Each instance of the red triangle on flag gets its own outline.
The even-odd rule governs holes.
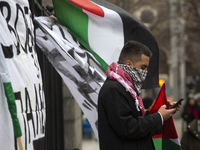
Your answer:
[[[175,127],[172,117],[169,117],[171,118],[166,121],[165,120],[163,126],[163,130],[162,134],[153,136],[153,138],[159,138],[163,137],[161,138],[177,139],[178,137]],[[163,105],[165,104],[167,107],[168,110],[169,108],[169,107],[166,94],[165,91],[165,82],[162,87],[155,102],[150,111],[149,115],[153,114],[154,113],[158,112],[159,108]]]
[[[89,0],[68,0],[71,2],[85,10],[86,10],[94,14],[99,16],[104,17],[104,13],[103,9],[96,4],[94,3]]]

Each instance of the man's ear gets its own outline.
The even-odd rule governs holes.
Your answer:
[[[128,60],[125,62],[125,65],[132,66],[133,66],[133,65],[132,61]]]

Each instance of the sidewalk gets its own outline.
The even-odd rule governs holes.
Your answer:
[[[83,138],[82,145],[82,150],[99,150],[99,144],[97,140],[95,139]]]
[[[82,144],[82,150],[99,150],[99,144],[97,140],[96,139],[84,138]],[[174,119],[173,118],[176,129],[179,139],[180,141],[182,137],[182,131],[183,133],[182,127],[182,123],[183,125],[182,119]]]

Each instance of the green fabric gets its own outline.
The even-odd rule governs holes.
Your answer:
[[[163,141],[162,140],[163,148],[162,150],[182,150],[181,146],[179,145],[178,145],[169,139],[162,139]]]
[[[162,150],[162,138],[153,138],[153,142],[156,150]]]
[[[14,94],[11,83],[10,82],[8,83],[4,83],[5,95],[6,95],[9,109],[12,119],[14,129],[14,133],[15,137],[19,137],[23,135],[22,134],[18,118],[17,117],[17,110],[15,100]]]
[[[88,22],[89,18],[88,18],[87,14],[84,13],[81,8],[72,3],[68,0],[53,0],[54,10],[55,10],[55,14],[60,23],[68,28],[70,31],[83,46],[92,54],[101,65],[105,71],[107,70],[108,66],[108,64],[95,52],[90,48],[88,37]]]
[[[89,43],[88,40],[88,17],[84,12],[83,14],[82,9],[72,3],[67,0],[53,0],[54,8],[55,10],[55,14],[60,23],[68,28],[73,35],[77,38],[80,43]]]
[[[156,150],[182,150],[182,149],[180,145],[178,145],[169,139],[159,138],[153,138],[153,142]]]

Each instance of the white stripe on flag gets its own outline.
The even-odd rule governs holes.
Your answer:
[[[123,21],[119,15],[119,14],[114,11],[111,10],[104,7],[101,7],[106,15],[103,17],[98,16],[91,13],[85,10],[82,10],[89,16],[88,31],[88,36],[89,44],[92,50],[96,52],[101,58],[104,58],[104,60],[108,65],[112,63],[112,62],[116,62],[119,56],[121,50],[124,44]]]
[[[177,139],[170,139],[170,140],[178,145],[181,145],[180,142],[179,138],[175,138]]]

